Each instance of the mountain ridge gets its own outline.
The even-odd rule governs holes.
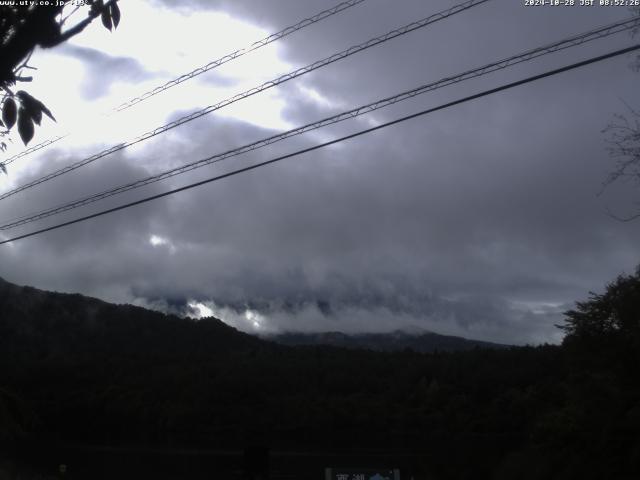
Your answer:
[[[320,345],[287,347],[245,334],[212,317],[196,321],[128,305],[119,306],[76,294],[53,293],[0,281],[0,477],[3,453],[10,447],[27,462],[67,459],[63,451],[54,452],[57,445],[238,449],[259,445],[288,452],[297,447],[311,451],[371,449],[424,452],[409,467],[417,478],[560,478],[626,478],[637,463],[639,447],[637,347],[625,340],[578,343],[524,347],[474,349],[425,355],[405,348],[388,351]],[[76,478],[141,478],[122,469],[100,477],[101,467],[81,476],[78,467],[87,453],[83,452],[67,461]],[[413,338],[408,334],[398,332],[386,337],[398,342]],[[324,334],[325,339],[353,340],[347,334]],[[232,466],[215,477],[234,478]],[[183,474],[180,478],[213,478],[210,471],[206,477]],[[177,478],[168,470],[159,479]],[[288,478],[311,478],[293,474]]]
[[[2,280],[0,284],[0,347],[13,352],[18,356],[38,354],[46,356],[55,352],[67,355],[104,355],[116,353],[167,354],[186,352],[196,355],[206,355],[208,351],[252,348],[266,342],[239,331],[214,317],[197,320],[159,312],[128,304],[116,304],[75,293],[63,293],[47,291],[28,286],[21,286]]]
[[[104,328],[103,324],[95,320],[96,316],[124,315],[128,320],[137,319],[145,323],[154,319],[163,322],[181,322],[188,329],[201,322],[211,326],[215,325],[219,330],[233,336],[271,342],[284,346],[328,346],[353,349],[367,349],[375,351],[390,352],[407,349],[422,353],[430,353],[438,351],[461,351],[476,348],[508,348],[508,345],[434,333],[420,328],[408,331],[399,329],[386,333],[367,332],[357,333],[346,333],[338,331],[322,332],[286,332],[274,334],[254,334],[240,331],[213,316],[199,319],[178,316],[129,304],[117,304],[77,293],[66,293],[43,290],[30,286],[24,286],[11,283],[0,277],[0,314],[9,318],[19,315],[26,315],[30,318],[42,313],[37,310],[43,305],[50,309],[57,308],[67,312],[74,311],[73,317],[82,316],[81,311],[85,314],[87,324],[75,321],[75,328],[86,328],[90,326]],[[22,299],[19,306],[12,302],[9,296]]]
[[[385,333],[366,332],[360,333],[346,333],[338,331],[318,332],[288,332],[264,335],[260,337],[282,345],[293,346],[315,346],[322,345],[353,349],[366,349],[375,351],[388,352],[399,351],[407,349],[420,353],[432,353],[440,351],[462,351],[477,348],[490,348],[499,349],[510,348],[510,345],[501,344],[448,335],[443,335],[428,331],[417,332],[413,331],[409,332],[400,329]]]

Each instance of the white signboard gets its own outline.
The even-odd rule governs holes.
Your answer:
[[[377,469],[363,468],[359,469],[355,468],[325,468],[325,480],[401,480],[399,469]]]

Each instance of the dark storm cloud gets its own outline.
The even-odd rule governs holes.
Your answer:
[[[46,288],[80,291],[115,301],[132,301],[155,308],[194,314],[193,301],[208,305],[232,324],[251,329],[246,310],[260,314],[264,329],[382,331],[413,327],[507,343],[558,341],[556,324],[567,306],[639,262],[640,223],[617,223],[603,212],[607,202],[625,203],[614,189],[603,197],[595,196],[610,166],[601,131],[622,106],[619,98],[638,104],[637,76],[627,68],[628,59],[618,59],[453,108],[370,135],[78,226],[16,244],[4,253],[3,278]],[[283,118],[297,126],[622,17],[626,13],[615,9],[525,9],[520,3],[495,1],[277,88],[285,103]],[[270,135],[275,132],[213,114],[156,139],[134,156],[123,153],[12,205],[22,213],[44,202],[57,203]],[[287,61],[302,65],[449,6],[452,2],[403,2],[401,8],[373,0],[284,41],[280,49]],[[595,44],[430,94],[372,115],[378,121],[384,121],[630,43],[628,35],[601,44]],[[335,3],[306,1],[202,2],[182,2],[180,8],[217,8],[274,31]],[[179,177],[126,197],[132,199],[294,150],[369,126],[368,119],[359,119]],[[314,91],[329,102],[319,101],[307,92]]]

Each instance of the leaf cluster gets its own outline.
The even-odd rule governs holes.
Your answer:
[[[72,5],[66,5],[62,2],[3,2],[0,6],[0,90],[5,91],[2,103],[2,117],[0,137],[6,136],[15,124],[25,146],[34,136],[35,125],[40,125],[43,113],[53,119],[53,115],[43,103],[22,90],[14,93],[12,89],[17,82],[29,82],[33,77],[21,75],[22,70],[32,68],[28,64],[35,47],[48,48],[55,47],[83,31],[95,18],[100,17],[105,28],[111,30],[119,26],[121,14],[116,0],[87,0],[82,8],[86,12],[86,16],[72,26],[65,29],[65,23],[80,7],[75,8],[70,14],[63,16]],[[0,150],[5,151],[7,146],[5,142],[0,142]],[[5,171],[5,165],[0,163],[0,168]]]
[[[95,15],[100,14],[102,23],[104,27],[111,31],[119,25],[121,14],[117,2],[110,2],[105,5],[103,0],[94,0],[91,4],[91,10]]]
[[[49,109],[40,101],[35,98],[25,91],[21,90],[15,94],[15,101],[13,97],[6,98],[2,110],[2,121],[0,121],[0,126],[5,127],[9,131],[17,124],[19,134],[25,146],[33,138],[34,132],[34,125],[40,125],[43,113],[51,119],[56,121]],[[19,108],[16,103],[17,99],[19,103]]]

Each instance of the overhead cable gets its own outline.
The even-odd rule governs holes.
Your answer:
[[[134,97],[112,109],[112,113],[122,111],[164,91],[229,62],[298,31],[366,1],[367,0],[349,0],[338,4],[331,8],[304,19],[293,25],[289,26],[278,32],[269,35],[245,47],[225,55],[176,78]],[[66,134],[48,139],[21,152],[2,162],[5,166],[16,160],[48,146],[70,135]]]
[[[0,241],[0,245],[9,243],[103,216],[107,214],[126,209],[197,187],[246,172],[306,153],[313,151],[376,131],[397,124],[457,105],[512,88],[594,63],[635,51],[640,50],[640,44],[632,46],[563,67],[507,84],[431,108],[345,136],[288,154],[213,177],[178,188],[174,189],[92,214],[61,223],[28,233]]]
[[[123,149],[144,141],[227,106],[238,101],[256,94],[355,54],[449,17],[478,5],[485,3],[491,0],[470,0],[468,1],[384,34],[298,69],[224,100],[187,115],[132,139],[111,147],[91,156],[50,173],[44,176],[8,191],[0,195],[0,201],[18,193],[70,172]]]
[[[0,226],[0,230],[6,230],[20,226],[96,202],[100,200],[154,183],[165,179],[264,147],[291,137],[366,114],[431,91],[487,74],[552,53],[634,28],[640,24],[640,18],[632,21],[627,20],[608,25],[508,57],[474,69],[470,70],[385,98],[297,128],[293,129],[208,157],[141,179],[44,210],[8,220]]]

